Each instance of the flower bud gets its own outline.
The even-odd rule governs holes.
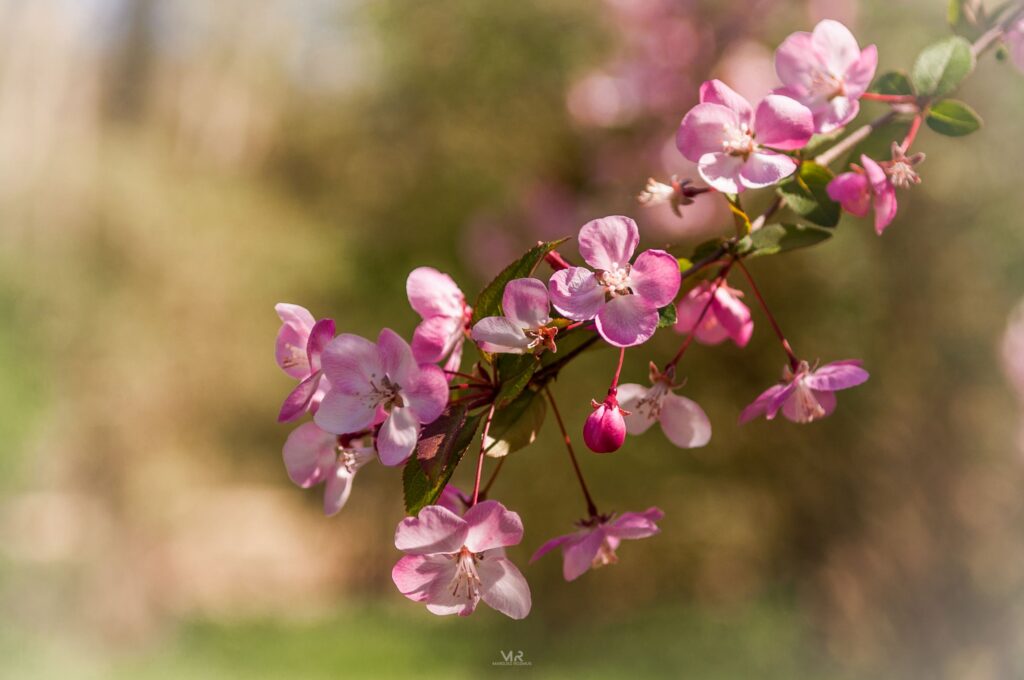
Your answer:
[[[584,426],[583,438],[588,447],[596,453],[609,453],[618,450],[624,442],[626,431],[624,416],[624,412],[620,409],[616,397],[610,393],[603,403],[592,402],[594,410],[587,419]]]

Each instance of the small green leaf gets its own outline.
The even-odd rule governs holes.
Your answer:
[[[481,291],[474,304],[471,324],[475,324],[480,319],[491,316],[497,316],[501,314],[500,304],[505,285],[513,279],[530,277],[546,255],[569,239],[565,238],[559,240],[539,244],[531,249],[518,260],[507,267]]]
[[[482,416],[478,415],[468,416],[466,405],[450,407],[436,420],[423,428],[414,455],[406,462],[403,472],[403,487],[406,511],[411,515],[417,514],[421,508],[434,503],[451,477],[473,439]]]
[[[911,73],[911,80],[917,92],[926,96],[940,97],[953,91],[974,69],[975,59],[969,42],[961,36],[952,36],[926,47],[918,56]]]
[[[658,328],[669,327],[675,325],[677,318],[677,312],[675,304],[670,304],[658,309],[659,317]]]
[[[487,437],[484,442],[486,455],[493,457],[502,457],[525,447],[534,442],[546,416],[546,402],[536,391],[526,390],[504,408],[495,412]]]
[[[867,91],[875,93],[890,95],[914,95],[914,90],[912,84],[906,74],[900,71],[888,71],[878,76]]]
[[[684,272],[687,271],[693,267],[693,262],[685,257],[679,257],[678,260],[680,272]]]
[[[540,363],[533,353],[523,355],[509,354],[503,354],[498,357],[497,363],[500,388],[495,398],[496,409],[502,409],[518,397],[521,392],[525,389],[536,370],[540,367]]]
[[[797,173],[777,188],[778,194],[785,199],[788,206],[795,212],[809,221],[822,226],[833,227],[838,224],[840,216],[840,206],[829,197],[826,187],[833,178],[832,172],[825,167],[806,160],[801,165]]]
[[[815,245],[833,236],[833,230],[807,225],[791,224],[770,224],[753,233],[751,237],[753,242],[753,249],[749,256],[769,255]]]
[[[979,129],[982,125],[982,121],[979,115],[965,103],[950,98],[936,103],[929,110],[925,120],[928,126],[935,131],[941,134],[954,137],[967,135]]]

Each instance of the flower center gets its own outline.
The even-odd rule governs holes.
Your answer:
[[[370,380],[372,390],[369,399],[371,406],[379,405],[389,411],[393,408],[400,408],[405,406],[405,401],[401,393],[401,387],[395,383],[391,381],[389,377],[385,375],[381,380],[379,385]]]
[[[809,86],[810,93],[815,97],[825,101],[829,101],[836,97],[842,96],[846,96],[844,79],[826,71],[815,70],[812,74]]]
[[[806,385],[801,379],[798,379],[795,390],[796,418],[798,423],[809,423],[826,415],[825,409],[821,405],[811,388]]]
[[[907,188],[914,184],[919,184],[921,180],[911,164],[903,161],[895,161],[888,165],[885,169],[893,186],[900,188]]]
[[[635,408],[646,420],[655,420],[659,419],[662,408],[663,400],[669,389],[669,385],[664,380],[657,380],[642,398],[636,404]]]
[[[483,559],[482,553],[472,553],[467,547],[463,546],[459,553],[451,556],[456,560],[456,571],[449,585],[449,591],[453,597],[474,601],[478,598],[481,584],[475,563]]]
[[[631,265],[627,264],[624,266],[611,270],[599,272],[597,276],[598,282],[613,296],[627,295],[631,293],[630,287],[631,281],[630,282]]]
[[[755,150],[755,134],[746,123],[742,123],[738,126],[728,125],[724,125],[724,138],[722,144],[723,152],[729,155],[743,157],[745,160]]]
[[[597,568],[611,564],[617,563],[618,559],[614,548],[606,536],[592,562],[591,568]]]
[[[308,360],[306,349],[293,344],[288,344],[287,347],[290,355],[283,360],[283,366],[286,368],[291,368],[306,363]]]
[[[555,341],[555,337],[558,332],[558,328],[553,326],[541,326],[535,329],[524,329],[524,332],[531,340],[527,348],[533,350],[540,348],[544,348],[554,352],[558,351]]]

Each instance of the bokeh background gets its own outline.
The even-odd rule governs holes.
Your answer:
[[[526,568],[534,547],[568,528],[584,509],[551,422],[535,445],[510,458],[493,493],[525,518],[526,539],[513,553],[534,589],[534,612],[518,623],[483,608],[468,620],[438,619],[394,592],[392,529],[403,513],[398,471],[368,465],[341,515],[324,519],[318,493],[292,487],[279,457],[289,427],[275,424],[277,409],[291,382],[273,363],[276,301],[301,303],[350,332],[373,336],[383,324],[409,334],[417,320],[404,299],[404,276],[421,263],[451,272],[471,297],[502,265],[538,239],[571,234],[589,218],[620,212],[637,217],[647,245],[695,243],[731,225],[715,201],[700,199],[681,219],[633,201],[648,175],[694,174],[673,149],[672,134],[703,80],[714,74],[755,98],[774,85],[771,51],[788,33],[836,17],[881,51],[881,68],[907,67],[921,46],[946,33],[943,3],[921,0],[521,0],[501,3],[472,0],[4,0],[0,16],[0,677],[120,678],[477,677],[497,671],[542,677],[831,678],[949,678],[981,680],[1024,677],[1024,504],[1019,404],[1000,362],[1000,338],[1024,285],[1024,194],[1019,190],[1024,76],[988,55],[960,94],[987,120],[983,131],[962,140],[921,132],[924,184],[900,195],[902,214],[882,239],[863,221],[846,219],[827,245],[751,264],[799,353],[828,360],[861,356],[873,374],[866,386],[842,394],[835,416],[806,428],[782,422],[733,426],[740,408],[778,376],[783,358],[761,315],[749,349],[692,347],[684,361],[688,395],[702,402],[716,429],[710,446],[691,452],[672,449],[655,429],[612,456],[584,455],[582,464],[602,508],[639,511],[655,503],[667,512],[659,537],[623,546],[619,564],[565,584],[555,555]],[[574,430],[606,386],[615,355],[590,352],[553,387]],[[666,332],[627,358],[625,381],[642,381],[648,358],[668,356],[681,338]],[[530,668],[492,668],[509,649],[522,651]]]

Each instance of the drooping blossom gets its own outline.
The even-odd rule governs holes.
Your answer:
[[[485,317],[473,326],[471,333],[473,339],[485,352],[522,354],[547,349],[553,352],[557,350],[554,338],[558,329],[551,324],[549,299],[547,287],[539,280],[531,278],[513,279],[507,283],[502,295],[502,310],[505,316]]]
[[[373,447],[363,445],[361,440],[344,442],[344,438],[323,430],[312,421],[301,425],[290,434],[283,447],[283,458],[288,475],[294,483],[304,489],[324,483],[324,513],[329,516],[336,514],[346,503],[350,494],[356,472],[374,457]]]
[[[704,82],[700,89],[700,103],[686,114],[677,133],[676,144],[683,156],[697,163],[700,176],[717,191],[736,194],[747,188],[755,189],[773,185],[796,171],[797,163],[791,157],[775,152],[799,149],[804,146],[813,134],[813,115],[804,105],[789,97],[771,93],[759,103],[755,112],[747,100],[719,80]]]
[[[1024,17],[1020,17],[1004,34],[1004,42],[1007,48],[1011,60],[1018,69],[1024,72]]]
[[[474,505],[461,517],[447,509],[436,505],[423,507],[416,517],[407,517],[398,524],[395,535],[395,546],[407,554],[393,567],[392,578],[399,591],[413,601],[424,603],[429,611],[438,615],[458,614],[466,617],[473,612],[481,599],[492,608],[514,619],[522,619],[530,612],[531,596],[528,584],[516,566],[506,558],[504,548],[518,544],[523,537],[523,525],[518,514],[508,510],[498,501],[488,500]]]
[[[578,531],[551,539],[540,547],[531,558],[531,563],[556,548],[561,548],[563,555],[563,575],[566,581],[573,581],[589,569],[617,563],[618,559],[616,551],[623,539],[641,539],[660,533],[656,524],[665,514],[655,506],[641,513],[629,512],[616,516],[595,517],[579,523]]]
[[[674,444],[682,448],[697,448],[707,444],[711,436],[711,424],[703,409],[695,402],[674,392],[682,385],[674,384],[672,372],[661,373],[652,361],[650,365],[650,387],[637,384],[623,384],[618,387],[621,407],[629,413],[625,417],[625,427],[629,434],[638,435],[647,431],[654,422],[659,422],[666,437]]]
[[[583,436],[586,446],[596,453],[610,453],[618,450],[624,442],[626,433],[626,426],[624,420],[626,413],[620,406],[615,393],[611,391],[602,403],[592,401],[593,411],[587,418],[584,425]]]
[[[693,332],[696,340],[702,344],[716,345],[730,338],[738,347],[746,347],[751,337],[754,326],[750,310],[740,299],[742,292],[732,288],[723,282],[716,288],[712,299],[713,284],[705,281],[692,289],[677,302],[677,321],[674,327],[676,331],[685,334]]]
[[[680,180],[677,175],[673,175],[670,180],[671,184],[665,184],[649,177],[646,186],[636,198],[641,205],[652,207],[668,203],[674,214],[682,218],[681,207],[694,203],[694,197],[711,190],[705,187],[691,187],[691,180],[687,179]]]
[[[775,70],[783,85],[774,93],[790,97],[810,109],[813,115],[815,132],[830,133],[850,122],[859,112],[859,100],[871,83],[877,67],[877,48],[873,44],[861,50],[855,37],[842,23],[832,20],[823,20],[817,24],[812,33],[796,32],[786,38],[775,53]]]
[[[780,409],[786,418],[797,423],[808,423],[830,415],[835,410],[836,400],[834,392],[861,384],[870,377],[860,360],[841,360],[812,370],[806,361],[800,361],[795,372],[788,364],[784,369],[782,382],[773,386],[764,392],[740,414],[739,423],[743,424],[763,415],[768,420],[774,419]]]
[[[598,332],[610,344],[620,347],[632,346],[645,342],[655,333],[659,319],[658,309],[672,302],[680,285],[680,271],[677,259],[663,250],[650,249],[643,252],[630,264],[639,241],[637,224],[629,217],[613,216],[591,221],[582,227],[578,235],[580,255],[596,272],[583,267],[570,267],[554,272],[549,282],[550,297],[555,309],[568,318],[579,321],[594,319]]]
[[[864,154],[861,158],[862,166],[851,165],[851,172],[842,173],[828,183],[827,192],[832,200],[839,202],[845,211],[859,217],[865,217],[872,205],[874,209],[874,225],[877,234],[881,235],[897,215],[896,187],[906,188],[913,184],[921,183],[914,167],[925,159],[924,153],[917,153],[907,157],[902,147],[894,142],[892,146],[893,160],[878,163]]]
[[[436,363],[446,359],[445,370],[457,371],[460,365],[465,337],[465,328],[473,310],[466,304],[465,296],[450,276],[430,267],[419,267],[411,272],[407,278],[406,289],[410,304],[423,320],[415,329],[411,345],[414,356],[419,363]]]
[[[435,504],[460,515],[467,509],[468,502],[467,497],[463,494],[459,488],[452,484],[447,484],[438,497]]]
[[[274,308],[283,323],[276,340],[275,355],[278,364],[286,374],[300,381],[299,385],[286,397],[278,416],[279,423],[293,420],[308,410],[315,410],[329,385],[325,385],[321,368],[321,355],[324,347],[335,335],[335,322],[331,319],[316,321],[310,312],[301,306],[279,302]]]
[[[414,449],[422,424],[433,422],[441,415],[448,401],[448,385],[442,370],[431,364],[417,364],[408,344],[392,330],[385,328],[380,333],[376,344],[356,335],[342,334],[332,340],[324,350],[322,360],[324,373],[332,385],[313,418],[322,429],[337,434],[358,432],[380,422],[380,428],[376,437],[376,449],[383,464],[393,466],[403,463]]]

